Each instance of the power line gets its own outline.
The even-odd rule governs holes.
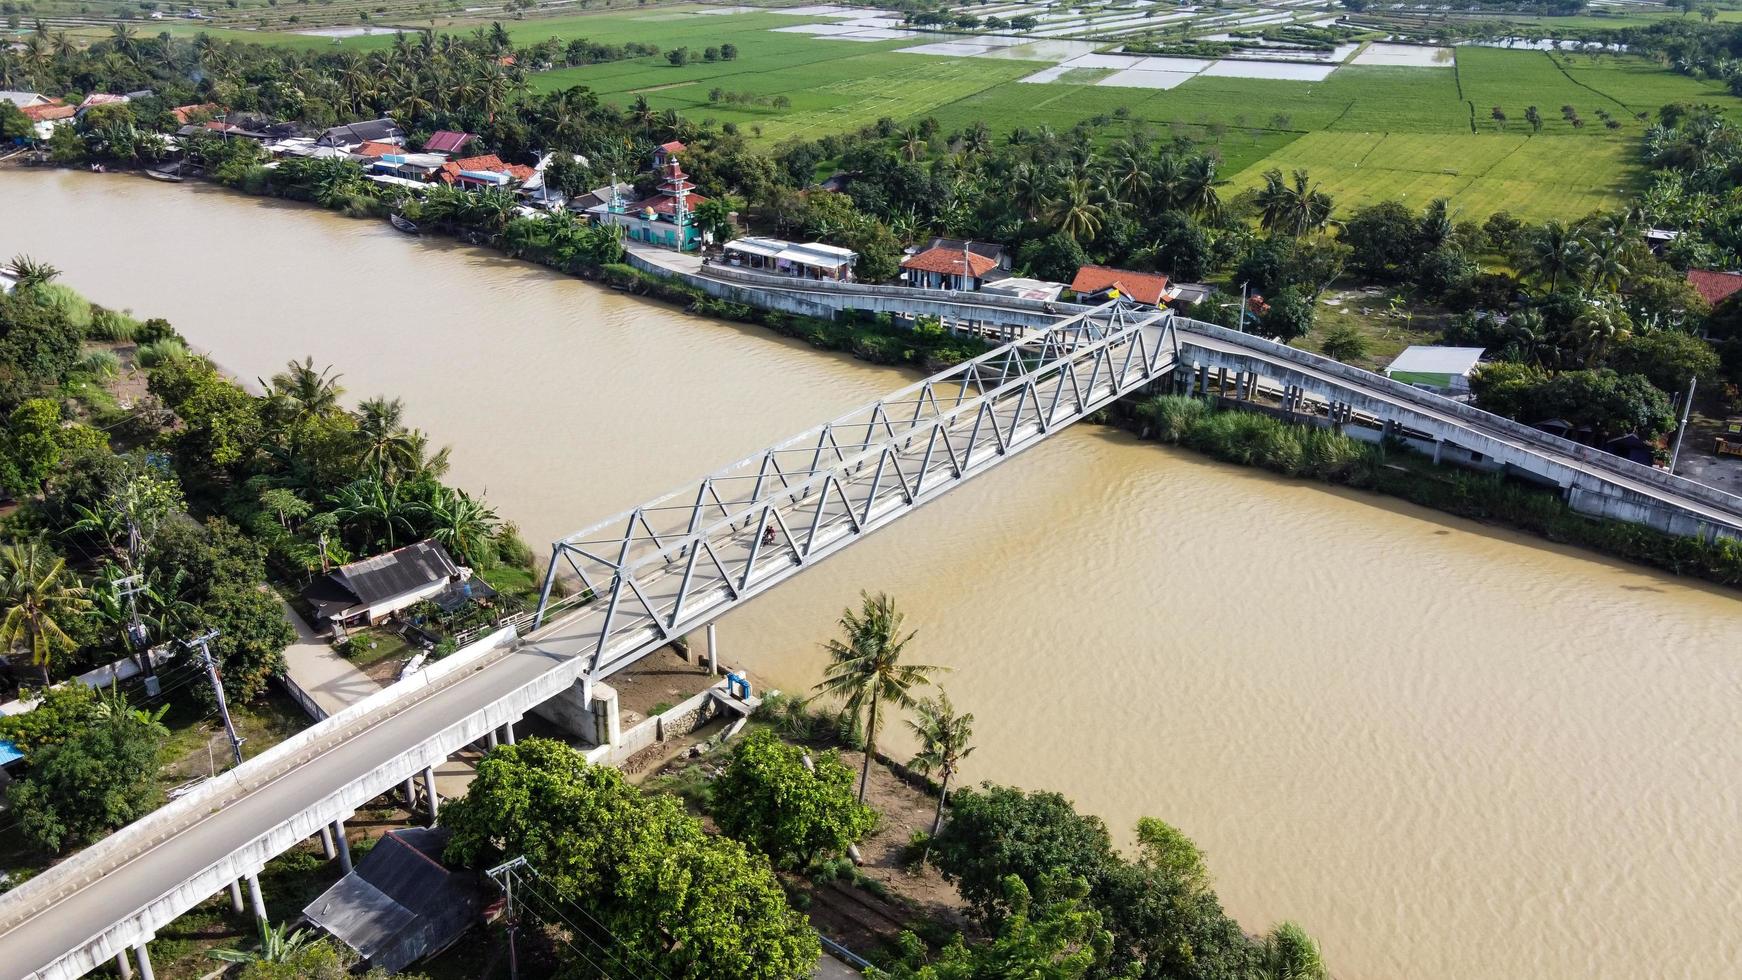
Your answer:
[[[631,978],[636,975],[634,969],[620,958],[613,954],[610,949],[579,927],[562,912],[560,908],[551,898],[532,888],[527,888],[525,893],[535,898],[552,914],[556,915],[571,932],[584,938],[595,946],[609,959],[621,969],[626,971]],[[620,945],[625,945],[614,936],[612,938]]]
[[[650,955],[617,936],[612,930],[590,914],[585,908],[576,903],[566,903],[609,937],[618,945],[639,958],[649,969],[664,980],[669,980]],[[534,895],[554,907],[558,905],[550,896],[535,890],[529,890]],[[528,865],[528,869],[540,885],[548,885],[534,866]],[[579,932],[578,928],[564,916],[564,921]],[[556,914],[561,915],[559,906]]]
[[[531,869],[523,855],[488,870],[486,874],[504,890],[507,906],[511,979],[518,980],[518,963],[515,943],[518,919],[514,887],[516,872]],[[611,980],[611,975],[596,963],[593,959],[562,936],[555,937],[607,980]],[[580,934],[579,930],[564,919],[570,930]],[[528,883],[524,876],[521,880],[523,886]],[[528,889],[525,893],[537,895]],[[557,916],[562,918],[559,910]]]

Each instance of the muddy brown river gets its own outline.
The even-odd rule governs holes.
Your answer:
[[[912,658],[953,668],[943,684],[979,722],[967,777],[1060,789],[1125,836],[1140,814],[1176,823],[1204,847],[1225,905],[1252,931],[1292,917],[1318,936],[1339,979],[1733,977],[1742,967],[1742,610],[1734,594],[1367,495],[1271,477],[1085,426],[1070,429],[727,617],[719,628],[726,655],[773,686],[802,690],[817,679],[832,622],[861,589],[890,591],[919,630]],[[415,422],[454,447],[452,480],[487,496],[537,546],[900,386],[906,376],[778,339],[765,331],[697,318],[488,253],[286,204],[117,175],[0,171],[0,257],[25,252],[65,270],[65,280],[102,303],[169,318],[196,345],[241,377],[264,376],[307,353],[338,368],[349,398],[401,394]]]

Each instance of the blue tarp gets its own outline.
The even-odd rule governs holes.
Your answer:
[[[24,755],[14,744],[6,740],[0,740],[0,767],[23,759]]]

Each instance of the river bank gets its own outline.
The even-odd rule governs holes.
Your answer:
[[[786,691],[804,691],[818,679],[835,616],[863,587],[896,595],[919,631],[912,658],[955,668],[942,679],[958,706],[976,713],[978,747],[963,776],[1061,790],[1125,837],[1138,815],[1164,816],[1203,845],[1228,910],[1253,928],[1292,917],[1323,941],[1339,978],[1707,976],[1740,959],[1742,751],[1730,735],[1742,721],[1742,631],[1732,593],[1364,492],[1237,467],[1103,426],[1070,429],[727,617],[719,627],[726,655]],[[162,315],[241,376],[267,376],[294,357],[334,363],[351,395],[404,394],[409,418],[455,450],[450,482],[484,492],[536,545],[895,388],[890,371],[748,326],[706,320],[485,251],[265,198],[64,171],[0,173],[0,255],[27,252],[55,264],[98,302]],[[885,751],[902,759],[911,748],[893,728]]]
[[[1708,542],[1662,534],[1640,526],[1576,514],[1540,489],[1503,480],[1474,478],[1452,466],[1438,466],[1413,459],[1352,485],[1451,513],[1591,549],[1599,553],[1728,586],[1742,585],[1742,546],[1728,540]],[[843,315],[831,320],[800,316],[712,297],[678,273],[637,268],[641,260],[597,263],[592,251],[520,234],[492,236],[476,229],[452,229],[462,240],[480,247],[500,248],[505,254],[633,294],[673,303],[710,318],[759,325],[823,350],[844,352],[873,364],[914,366],[930,373],[986,350],[989,345],[977,339],[895,325],[886,317]],[[380,201],[360,215],[353,199],[336,208],[349,216],[383,217],[393,209]],[[1114,418],[1132,419],[1132,407],[1127,405],[1107,414]],[[1251,462],[1236,455],[1220,453],[1224,461]],[[1295,477],[1288,467],[1270,466],[1274,470]],[[259,197],[255,189],[237,191]]]

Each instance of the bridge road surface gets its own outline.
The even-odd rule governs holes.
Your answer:
[[[27,908],[18,890],[0,897],[0,980],[27,979],[250,842],[462,718],[554,672],[565,672],[563,687],[579,676],[598,643],[605,602],[593,602],[562,617],[520,643],[483,652],[477,662],[381,706],[283,759],[270,752],[243,765],[248,778],[224,800],[202,802],[151,841],[123,841],[75,880],[60,882],[51,894],[33,895]],[[639,602],[620,602],[601,675],[626,667],[664,642]],[[803,570],[784,548],[760,548],[748,596]],[[679,590],[684,562],[655,567],[640,584],[650,603],[667,616]],[[830,547],[812,552],[817,561],[855,539],[845,508],[837,501],[827,507],[817,533]],[[754,531],[745,528],[711,539],[734,577],[751,553]],[[922,503],[956,485],[946,455],[938,452],[926,471]],[[869,528],[907,510],[886,475]],[[684,617],[732,607],[722,588],[705,597],[693,586]],[[984,437],[974,444],[971,477],[999,460],[995,440]],[[917,482],[926,440],[920,437],[901,453],[909,480]],[[1032,416],[1020,426],[1011,454],[1042,441]],[[1091,410],[1117,394],[1110,376],[1088,393]],[[971,411],[951,421],[960,453],[975,419]],[[874,466],[863,466],[841,482],[862,487],[872,482]],[[1143,326],[1148,351],[1161,341],[1163,331],[1153,325]],[[86,849],[93,856],[104,849],[106,840]],[[1019,407],[1001,414],[1004,426]],[[1047,435],[1069,423],[1051,425]],[[807,523],[815,508],[804,509]],[[52,879],[52,868],[38,878]]]
[[[1234,356],[1243,356],[1278,365],[1288,371],[1316,379],[1330,387],[1359,390],[1366,397],[1394,406],[1402,412],[1426,417],[1453,427],[1474,431],[1488,438],[1527,453],[1533,454],[1623,488],[1678,507],[1720,525],[1742,528],[1742,498],[1737,499],[1738,509],[1730,510],[1679,495],[1621,472],[1586,461],[1556,449],[1524,440],[1499,428],[1475,423],[1434,407],[1425,400],[1417,402],[1380,390],[1357,386],[1335,375],[1296,361],[1279,361],[1258,349],[1237,344],[1192,331],[1187,322],[1176,319],[1175,324],[1182,347],[1196,346]]]

